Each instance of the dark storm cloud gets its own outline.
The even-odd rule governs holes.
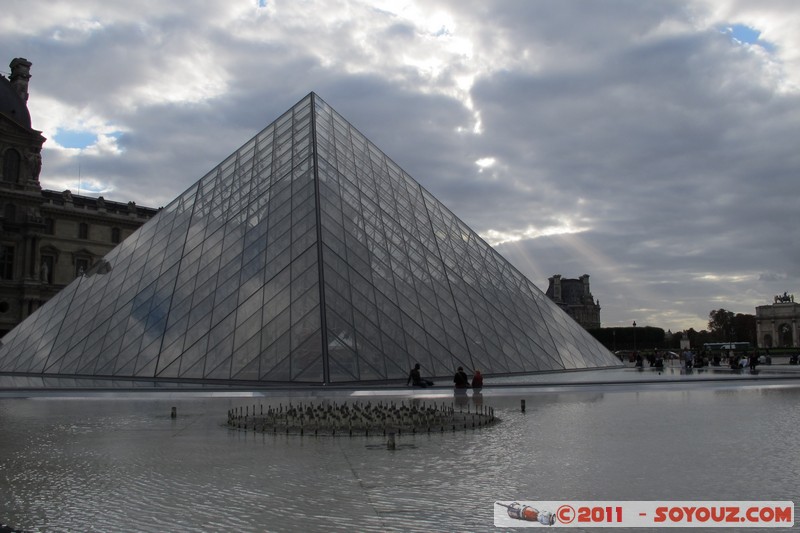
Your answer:
[[[511,205],[486,206],[473,225],[504,230],[546,223],[548,216],[556,214],[588,219],[593,229],[581,237],[613,260],[614,270],[575,249],[560,237],[545,237],[498,247],[543,287],[548,276],[558,272],[574,278],[584,272],[594,273],[594,295],[627,295],[633,301],[653,290],[679,301],[684,314],[702,316],[703,304],[710,310],[726,299],[739,312],[754,312],[739,299],[746,288],[768,293],[778,291],[780,283],[797,282],[797,231],[794,212],[798,159],[793,140],[800,134],[796,94],[778,94],[755,73],[764,71],[757,57],[713,31],[630,41],[618,47],[616,30],[606,43],[588,38],[580,31],[568,34],[569,48],[577,42],[600,47],[589,64],[579,61],[540,71],[512,71],[489,74],[476,82],[471,93],[484,125],[484,150],[510,165],[506,172],[531,184],[528,195],[519,190]],[[659,317],[652,295],[629,306],[648,309],[645,316]],[[615,282],[617,269],[626,272],[622,283]],[[498,18],[520,20],[520,14],[504,14]],[[544,30],[544,39],[565,40]],[[624,27],[627,14],[620,14],[617,27]],[[729,283],[703,282],[721,278]],[[525,265],[538,264],[538,272]]]

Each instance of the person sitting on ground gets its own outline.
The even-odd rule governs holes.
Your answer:
[[[458,367],[457,371],[454,376],[453,380],[456,389],[465,389],[469,387],[469,380],[467,374],[464,372],[463,367]]]
[[[419,363],[416,363],[414,368],[410,372],[409,376],[407,380],[407,386],[410,382],[414,387],[423,387],[432,386],[433,382],[428,381],[421,378],[421,374],[420,370],[421,366]]]
[[[407,385],[411,384],[414,386],[424,386],[424,385],[421,379],[421,375],[420,368],[421,366],[418,362],[411,370],[407,380]]]
[[[481,390],[483,383],[483,378],[481,372],[477,369],[475,369],[471,385],[474,390]]]

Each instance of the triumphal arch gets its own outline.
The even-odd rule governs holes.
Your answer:
[[[760,306],[756,308],[758,346],[762,348],[783,347],[800,347],[800,333],[797,328],[800,321],[800,304],[795,303],[794,295],[784,292],[783,295],[776,295],[772,304]]]

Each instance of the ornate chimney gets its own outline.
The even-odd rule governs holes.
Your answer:
[[[31,77],[30,70],[32,63],[24,58],[16,58],[11,61],[10,66],[11,71],[10,82],[23,102],[27,102],[28,98],[28,85]]]
[[[584,298],[591,296],[590,288],[590,284],[589,280],[590,276],[588,274],[584,274],[579,278],[581,281],[583,285],[583,294]]]

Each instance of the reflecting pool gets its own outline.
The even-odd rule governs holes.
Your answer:
[[[800,459],[796,451],[800,438],[800,382],[790,379],[746,382],[677,382],[490,388],[480,395],[454,396],[449,390],[257,392],[86,392],[36,393],[0,399],[0,523],[30,531],[493,531],[493,502],[501,500],[799,500]],[[302,401],[411,400],[454,403],[456,408],[490,405],[503,422],[485,429],[400,436],[396,450],[386,450],[384,437],[301,437],[230,430],[224,425],[228,408]],[[177,419],[170,418],[171,407],[177,407]]]

